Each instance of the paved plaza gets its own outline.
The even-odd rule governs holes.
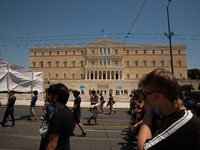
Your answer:
[[[70,140],[71,146],[71,150],[128,150],[132,150],[136,149],[137,143],[130,138],[126,135],[130,134],[130,128],[132,124],[132,118],[127,112],[129,108],[116,108],[117,112],[118,113],[114,114],[108,115],[109,109],[105,107],[104,113],[98,115],[98,121],[99,125],[88,125],[87,120],[91,115],[89,108],[82,108],[81,122],[84,126],[87,133],[87,137],[80,137],[81,131],[77,125],[75,132],[75,136],[71,137]],[[11,121],[8,122],[4,128],[0,128],[0,150],[35,150],[39,149],[40,142],[41,138],[39,134],[39,129],[41,122],[40,120],[36,120],[28,121],[26,119],[29,113],[29,106],[15,106],[15,110],[16,126],[11,128]],[[2,106],[0,109],[0,122],[3,118],[3,115],[7,106]],[[39,118],[39,116],[43,115],[42,108],[37,106],[36,109],[36,114]],[[92,119],[91,123],[94,123]]]

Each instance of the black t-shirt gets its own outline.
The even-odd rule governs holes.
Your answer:
[[[144,146],[144,149],[150,149],[155,150],[159,149],[166,150],[178,150],[178,149],[182,150],[186,150],[190,149],[195,150],[199,150],[200,148],[200,119],[190,111],[188,110],[179,110],[174,113],[168,116],[163,118],[163,121],[160,126],[157,132],[153,137],[151,140],[147,140]]]
[[[16,100],[16,97],[14,96],[10,97],[8,100],[9,104],[8,104],[7,108],[13,108]]]
[[[74,101],[74,105],[78,105],[77,106],[74,110],[74,112],[79,112],[80,114],[81,110],[80,107],[81,101],[81,97],[78,96]]]
[[[49,134],[58,135],[59,135],[59,137],[57,145],[56,150],[70,150],[70,142],[69,140],[72,129],[73,121],[73,115],[70,109],[66,106],[64,106],[64,107],[60,109],[55,113],[53,115],[50,121],[49,126]]]

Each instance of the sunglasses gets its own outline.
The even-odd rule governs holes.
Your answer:
[[[162,93],[162,91],[153,91],[149,92],[142,92],[142,95],[145,100],[146,98],[146,96],[152,94],[153,92]]]

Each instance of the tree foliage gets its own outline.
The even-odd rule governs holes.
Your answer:
[[[200,70],[196,68],[194,69],[188,69],[188,78],[191,79],[200,79]]]

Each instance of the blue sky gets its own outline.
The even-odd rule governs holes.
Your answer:
[[[29,55],[29,46],[53,46],[76,45],[85,45],[89,42],[103,38],[102,29],[105,29],[106,38],[135,45],[142,44],[169,44],[169,40],[164,34],[164,32],[168,32],[167,15],[167,10],[168,0],[142,0],[0,0],[0,48],[1,58],[5,61],[9,61],[13,64],[25,67],[28,67]],[[200,0],[172,0],[169,7],[170,23],[171,30],[175,35],[172,39],[172,44],[186,44],[187,56],[187,63],[188,69],[196,68],[200,69],[200,63],[199,59],[200,53]],[[145,4],[132,28],[131,26],[145,1]],[[126,35],[130,30],[129,37],[125,39]]]

